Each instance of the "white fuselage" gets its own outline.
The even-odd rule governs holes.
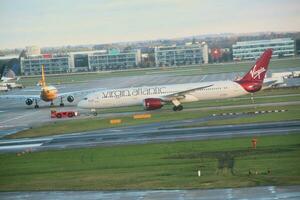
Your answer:
[[[0,84],[0,91],[8,91],[9,90],[7,86],[5,85]]]
[[[180,99],[180,103],[199,101],[204,100],[219,99],[230,98],[244,95],[248,93],[238,83],[231,81],[219,81],[215,82],[204,82],[200,83],[178,84],[171,85],[149,86],[130,88],[125,88],[105,90],[90,94],[85,98],[78,103],[78,107],[83,108],[94,109],[107,108],[128,106],[139,105],[143,105],[143,101],[148,98],[159,98],[166,101],[170,101],[170,99],[167,99],[170,95],[184,91],[192,90],[191,92],[184,94],[184,98]],[[210,85],[212,86],[206,88],[194,90],[192,89],[199,88],[208,86]]]

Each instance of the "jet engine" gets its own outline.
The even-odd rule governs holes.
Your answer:
[[[74,101],[74,96],[71,96],[71,95],[67,97],[67,101],[70,102],[70,103]]]
[[[28,99],[27,98],[25,102],[26,104],[27,105],[32,105],[33,104],[33,100],[29,98]]]
[[[149,99],[145,99],[143,102],[144,108],[146,110],[150,110],[161,109],[159,108],[163,107],[164,103],[161,99],[157,98],[147,98]]]

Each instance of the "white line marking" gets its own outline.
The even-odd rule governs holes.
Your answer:
[[[201,79],[200,82],[204,80],[207,76],[208,75],[204,75]]]
[[[34,112],[26,114],[13,118],[6,120],[1,122],[2,124],[13,120],[20,119],[24,117],[29,116],[34,114],[38,114],[37,113],[42,111],[36,111],[38,112]]]
[[[23,148],[36,147],[40,146],[44,143],[41,143],[37,144],[32,144],[22,145],[18,145],[4,146],[0,146],[0,150],[11,149]]]
[[[9,139],[2,141],[0,139],[0,145],[3,144],[17,143],[28,142],[36,142],[34,143],[41,142],[46,142],[50,140],[51,139],[46,139],[46,138],[44,139]]]

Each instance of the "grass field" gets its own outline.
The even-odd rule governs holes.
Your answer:
[[[174,75],[199,75],[215,73],[238,72],[244,72],[248,71],[255,61],[250,61],[252,62],[232,63],[210,64],[198,66],[180,67],[165,68],[153,69],[143,69],[124,71],[102,72],[96,73],[74,74],[52,75],[47,75],[47,83],[52,84],[65,84],[82,82],[97,79],[110,77],[129,76],[145,75],[154,74],[165,74],[163,73]],[[269,68],[272,69],[283,69],[287,67],[299,67],[300,58],[291,58],[289,59],[275,59],[271,60]],[[21,77],[20,83],[26,86],[35,86],[40,79],[39,75],[35,77]]]
[[[286,135],[274,136],[262,136],[258,137],[257,149],[251,149],[251,137],[212,140],[136,145],[63,150],[27,153],[20,156],[10,153],[0,155],[0,191],[69,190],[109,190],[132,189],[184,189],[238,187],[272,185],[291,185],[300,184],[300,133]],[[197,177],[197,170],[201,170],[201,177]]]
[[[158,112],[153,114],[151,119],[138,120],[134,120],[131,116],[121,117],[117,118],[122,120],[122,124],[111,125],[109,122],[110,119],[96,118],[85,119],[66,121],[57,122],[45,124],[41,126],[34,127],[30,129],[6,136],[6,138],[13,138],[36,137],[42,136],[57,135],[61,134],[95,130],[107,128],[136,125],[167,121],[182,120],[206,117],[215,114],[226,112],[252,112],[258,109],[254,108],[240,108],[236,109],[212,110],[203,112],[195,111],[181,111],[179,115],[177,112]],[[276,109],[283,109],[288,110],[288,112],[272,113],[257,115],[248,115],[237,119],[227,120],[214,120],[199,124],[193,125],[192,126],[216,125],[219,124],[237,124],[241,123],[264,122],[277,121],[296,120],[300,120],[300,106],[292,106],[277,106]],[[259,107],[258,110],[274,110],[274,107]]]

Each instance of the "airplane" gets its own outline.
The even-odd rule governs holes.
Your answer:
[[[182,103],[199,101],[203,100],[222,99],[236,97],[259,91],[262,87],[264,78],[268,68],[268,65],[272,55],[272,49],[267,49],[256,62],[249,72],[244,75],[241,79],[234,81],[225,81],[205,82],[156,86],[115,89],[104,90],[88,94],[83,100],[79,101],[78,106],[79,108],[90,109],[95,115],[97,114],[96,109],[117,107],[121,107],[137,105],[143,105],[145,110],[154,110],[162,108],[165,104],[170,103],[174,105],[173,108],[174,111],[181,111],[183,107]]]
[[[25,104],[29,106],[35,103],[34,108],[39,108],[38,101],[42,100],[46,102],[50,102],[50,106],[54,106],[54,105],[53,101],[58,98],[60,98],[60,104],[59,104],[62,108],[64,105],[63,98],[67,97],[66,98],[69,103],[71,103],[75,100],[74,95],[78,94],[82,95],[91,92],[97,91],[100,89],[95,89],[87,90],[77,91],[62,93],[58,93],[58,89],[56,87],[49,85],[49,87],[46,83],[44,65],[42,65],[42,73],[40,83],[41,88],[40,93],[39,95],[0,95],[1,100],[2,99],[23,99],[25,100]]]
[[[23,88],[23,85],[21,84],[15,83],[21,78],[17,77],[16,77],[15,73],[10,69],[1,77],[0,87],[0,91],[6,91],[10,90],[14,88],[19,88],[19,89]]]
[[[0,83],[0,92],[3,91],[7,92],[8,90],[9,92],[9,89],[6,85],[5,83],[5,85]]]

